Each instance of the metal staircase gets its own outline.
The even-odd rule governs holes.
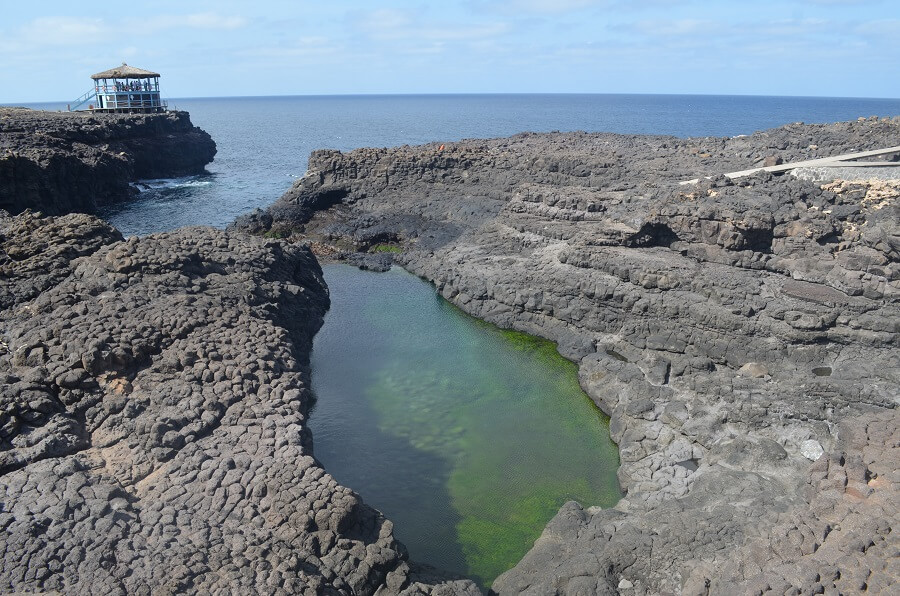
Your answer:
[[[74,111],[92,99],[96,98],[96,92],[93,88],[69,104],[68,107],[69,111]]]

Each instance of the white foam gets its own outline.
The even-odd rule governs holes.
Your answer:
[[[156,190],[161,190],[209,186],[213,182],[207,178],[202,178],[195,176],[188,176],[190,177],[141,180],[131,183],[132,187],[136,188],[140,192]]]

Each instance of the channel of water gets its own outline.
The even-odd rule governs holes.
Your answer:
[[[309,420],[317,457],[338,481],[354,490],[394,522],[395,534],[409,549],[411,559],[469,576],[485,586],[520,560],[562,504],[571,499],[589,505],[611,506],[621,497],[616,478],[618,453],[608,434],[608,420],[579,386],[576,366],[559,355],[551,342],[496,327],[471,317],[439,296],[433,286],[396,267],[387,273],[366,272],[345,265],[325,265],[324,270],[333,304],[315,341],[312,356],[312,384],[317,400]]]

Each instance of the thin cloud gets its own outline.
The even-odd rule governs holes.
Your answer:
[[[806,36],[826,31],[833,30],[834,25],[827,20],[815,18],[807,18],[805,19],[792,19],[776,20],[760,23],[750,25],[750,29],[756,34],[775,37],[787,37]]]
[[[853,33],[865,37],[875,37],[873,36],[883,37],[895,40],[900,38],[900,19],[885,19],[862,22],[852,28]]]
[[[855,6],[867,4],[870,5],[875,5],[882,4],[884,0],[804,0],[806,3],[818,5],[833,6]]]
[[[145,31],[156,31],[182,28],[223,30],[233,30],[244,26],[248,23],[245,18],[237,16],[226,16],[209,13],[198,13],[185,15],[164,15],[147,19],[133,20],[134,24]]]
[[[33,51],[41,48],[73,45],[82,46],[106,43],[109,39],[125,33],[129,36],[146,36],[177,28],[215,30],[232,30],[246,25],[247,21],[243,17],[215,15],[209,12],[183,15],[164,15],[147,19],[130,18],[111,21],[100,18],[53,16],[37,18],[21,26],[18,30],[3,36],[5,39],[0,48],[6,51]]]
[[[713,33],[719,36],[730,28],[727,24],[710,20],[694,19],[680,19],[678,20],[647,20],[639,21],[629,26],[625,26],[621,28],[635,33],[652,37],[678,37],[699,34],[706,34]]]
[[[326,57],[340,57],[345,49],[326,37],[302,37],[283,45],[254,47],[237,51],[234,55],[243,57],[279,59],[283,58]]]
[[[379,10],[357,17],[355,24],[357,29],[370,40],[377,42],[399,42],[403,45],[426,47],[433,47],[427,44],[460,41],[481,41],[490,40],[507,33],[510,29],[506,23],[498,22],[470,23],[434,22],[418,18],[409,13],[395,10]]]
[[[470,0],[465,4],[477,13],[492,12],[510,15],[558,15],[583,12],[593,9],[604,8],[614,10],[619,13],[638,12],[663,8],[668,8],[695,3],[698,0],[642,0],[638,1],[630,0]]]
[[[108,33],[109,29],[102,19],[96,18],[68,17],[42,17],[34,20],[20,28],[19,32],[11,37],[11,41],[15,41],[25,46],[42,45],[52,45],[57,46],[78,43],[90,42]]]
[[[359,25],[364,29],[368,31],[390,30],[394,30],[408,27],[412,23],[412,19],[408,13],[399,10],[389,9],[381,9],[370,13],[362,17],[359,21]]]
[[[578,10],[606,3],[602,0],[511,0],[508,4],[510,8],[529,11],[547,13],[560,13]]]
[[[645,20],[616,26],[618,32],[664,41],[671,38],[680,38],[696,36],[699,42],[712,46],[721,41],[750,40],[765,40],[765,43],[775,46],[805,40],[818,39],[821,35],[834,31],[837,26],[848,30],[846,23],[840,25],[827,20],[815,18],[803,19],[778,19],[769,21],[741,22],[730,23],[721,21],[699,19]]]
[[[491,12],[514,15],[529,14],[560,14],[574,12],[598,6],[610,4],[610,0],[504,0],[500,1],[492,0],[470,0],[468,5],[478,13]]]

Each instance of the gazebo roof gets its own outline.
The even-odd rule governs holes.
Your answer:
[[[90,77],[95,80],[100,79],[123,78],[151,78],[160,76],[158,73],[130,66],[123,62],[122,65],[93,75]]]

